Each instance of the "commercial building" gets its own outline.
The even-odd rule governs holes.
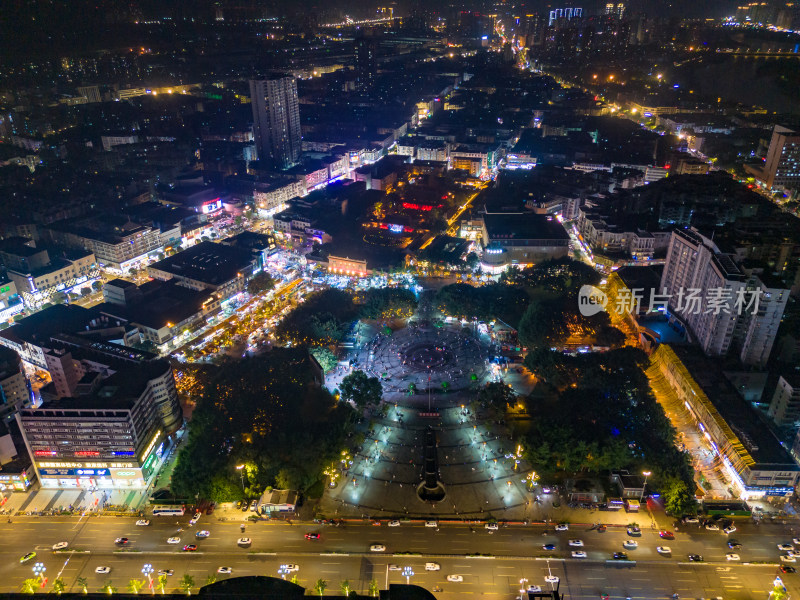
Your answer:
[[[728,254],[721,252],[714,242],[693,230],[673,230],[668,250],[659,293],[667,301],[670,318],[678,321],[686,328],[690,341],[696,342],[708,356],[726,355],[732,349],[736,350],[741,361],[746,364],[764,365],[769,357],[789,294],[779,281],[768,285],[761,280],[765,275],[748,274],[741,270]]]
[[[328,271],[335,274],[355,276],[363,277],[368,276],[370,272],[367,267],[367,261],[360,259],[352,259],[348,257],[328,256]]]
[[[296,81],[293,77],[286,75],[275,75],[267,78],[250,80],[250,92],[253,116],[253,128],[258,158],[273,168],[285,169],[299,162],[301,151],[301,131]]]
[[[765,187],[770,190],[781,190],[785,189],[792,190],[800,188],[800,132],[784,127],[776,125],[773,130],[765,162],[762,168],[746,165],[745,168]]]
[[[22,299],[17,290],[16,285],[13,281],[0,278],[0,323],[9,322],[17,314],[24,310],[24,305]]]
[[[103,215],[97,217],[52,223],[44,232],[55,243],[76,248],[84,248],[93,253],[99,266],[122,272],[142,266],[148,262],[148,255],[164,246],[159,228],[139,224],[125,216]]]
[[[676,401],[688,409],[697,427],[708,441],[719,467],[730,479],[730,492],[742,499],[768,497],[792,497],[800,480],[800,467],[757,414],[724,376],[716,363],[691,347],[662,344],[653,353],[647,375],[659,401]]]
[[[69,488],[144,489],[157,471],[167,438],[181,428],[182,418],[172,368],[167,361],[150,361],[126,365],[105,378],[98,372],[87,372],[80,380],[74,397],[50,397],[38,408],[29,408],[19,411],[17,418],[42,488]]]
[[[260,253],[244,248],[210,242],[202,242],[190,248],[146,267],[151,277],[165,281],[173,279],[185,287],[196,290],[208,290],[216,292],[219,299],[224,300],[244,290],[247,282],[263,265]]]
[[[510,265],[526,266],[547,260],[567,256],[569,249],[569,236],[555,217],[531,213],[488,213],[483,216],[483,227],[482,236],[483,248],[482,267],[495,273],[501,271]]]
[[[768,409],[768,414],[778,426],[787,426],[800,429],[800,375],[793,373],[780,375]]]

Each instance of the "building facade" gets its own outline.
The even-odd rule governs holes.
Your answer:
[[[285,169],[297,163],[301,154],[301,132],[296,81],[293,77],[285,75],[277,75],[264,79],[250,80],[250,90],[253,119],[254,137],[259,160],[269,164],[274,168]]]

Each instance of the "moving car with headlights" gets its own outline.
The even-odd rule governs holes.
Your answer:
[[[146,519],[141,519],[136,521],[136,525],[139,526],[148,526],[150,525],[150,521]]]
[[[454,574],[447,576],[447,581],[449,582],[453,582],[458,583],[463,582],[463,576]]]
[[[181,541],[182,540],[178,537],[171,537],[167,539],[167,543],[170,544],[179,544]]]
[[[572,551],[571,554],[572,558],[579,558],[577,559],[587,558],[587,553],[584,551]]]
[[[52,550],[56,551],[66,549],[68,546],[68,542],[61,542],[57,543],[52,546]]]
[[[110,573],[111,569],[110,567],[106,566],[99,566],[95,568],[95,573],[100,574],[106,574]]]
[[[217,573],[222,574],[232,574],[232,567],[223,566],[218,568]]]
[[[370,551],[375,552],[383,552],[387,549],[384,545],[378,544],[374,544],[370,546]]]
[[[240,546],[248,546],[252,544],[251,538],[246,537],[242,537],[237,540],[237,544]]]

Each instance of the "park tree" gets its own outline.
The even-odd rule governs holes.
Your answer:
[[[275,281],[271,275],[267,272],[262,270],[262,271],[255,275],[247,284],[247,290],[251,295],[255,295],[272,290],[275,286]]]
[[[93,290],[98,291],[102,290],[103,288],[103,282],[100,280],[96,280],[92,282],[91,286]]]
[[[669,477],[665,481],[662,487],[662,495],[666,512],[675,516],[681,516],[687,514],[694,514],[697,510],[696,501],[692,492],[685,481],[676,477]]]
[[[360,410],[367,406],[379,404],[382,398],[382,385],[380,381],[377,377],[369,377],[362,370],[357,370],[345,377],[340,384],[340,388],[341,398],[346,401],[352,401]]]
[[[366,319],[405,318],[412,316],[417,307],[418,302],[415,294],[410,290],[403,288],[371,288],[363,293],[363,303],[360,308],[360,317]]]
[[[509,404],[514,404],[516,401],[516,395],[510,385],[500,382],[490,382],[481,389],[478,394],[478,400],[487,404],[499,410],[505,410]]]
[[[183,574],[180,584],[180,589],[186,592],[187,595],[190,595],[192,589],[195,585],[194,577],[188,574]]]
[[[321,598],[328,586],[327,581],[323,579],[318,579],[314,586],[314,590]]]
[[[329,348],[323,347],[315,347],[310,349],[311,353],[320,365],[326,374],[333,370],[337,366],[338,362],[335,355]]]

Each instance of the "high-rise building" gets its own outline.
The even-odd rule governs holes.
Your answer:
[[[747,168],[767,189],[800,189],[800,132],[776,125],[773,130],[763,169]]]
[[[356,82],[356,89],[362,93],[370,91],[374,85],[376,70],[377,40],[374,36],[367,33],[362,32],[356,37],[355,44],[355,60]]]
[[[282,74],[260,79],[250,80],[251,103],[252,104],[254,137],[259,160],[278,169],[285,169],[299,162],[301,151],[301,131],[296,80],[290,75]]]
[[[623,17],[625,10],[625,4],[620,2],[616,3],[611,2],[606,4],[605,9],[605,14],[608,15],[615,16],[621,19]]]
[[[20,408],[30,405],[31,396],[21,359],[15,351],[4,347],[0,347],[0,422],[11,420]]]
[[[778,426],[791,426],[796,427],[800,426],[800,376],[795,372],[782,374],[779,378],[777,385],[769,406],[768,414]]]
[[[728,254],[722,253],[712,240],[693,230],[675,230],[672,234],[659,290],[654,291],[668,304],[668,312],[685,326],[690,340],[698,344],[708,356],[723,356],[734,348],[744,364],[764,365],[769,357],[790,292],[779,283],[767,284],[757,275],[743,272]]]
[[[550,10],[549,17],[548,26],[552,26],[554,22],[558,21],[560,19],[570,20],[574,18],[581,18],[582,14],[582,8],[574,7],[567,7],[565,8],[561,8]]]

